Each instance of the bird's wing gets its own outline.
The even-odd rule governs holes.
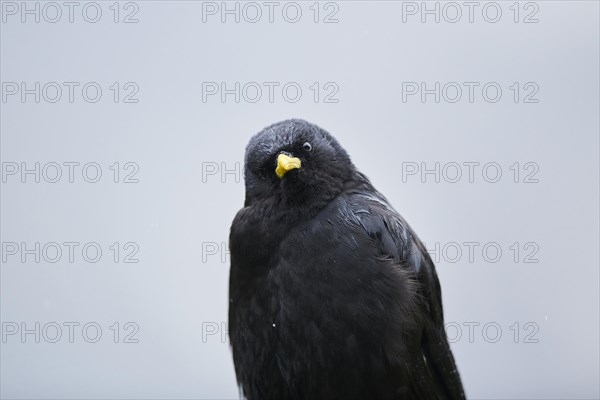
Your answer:
[[[354,214],[369,236],[379,244],[382,255],[391,257],[398,261],[403,268],[407,268],[414,273],[419,283],[419,288],[426,316],[423,328],[422,346],[424,366],[433,377],[436,385],[444,398],[453,399],[464,399],[465,397],[459,374],[445,333],[441,295],[441,290],[434,264],[424,246],[403,218],[393,209],[382,195],[375,191],[363,191],[353,193],[348,199]],[[423,379],[424,384],[428,384],[428,379]]]

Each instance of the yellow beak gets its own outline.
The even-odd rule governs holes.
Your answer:
[[[290,157],[284,154],[279,154],[277,161],[277,167],[275,172],[279,178],[283,178],[286,173],[292,170],[297,168],[301,168],[301,159],[294,157]]]

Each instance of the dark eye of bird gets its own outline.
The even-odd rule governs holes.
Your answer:
[[[305,142],[302,147],[303,147],[304,150],[309,152],[310,151],[312,150],[312,146],[309,142]]]
[[[270,173],[269,172],[273,169],[271,168],[272,164],[271,162],[267,162],[269,163],[264,163],[260,168],[258,172],[259,177],[263,180],[268,179],[266,178],[270,176]]]

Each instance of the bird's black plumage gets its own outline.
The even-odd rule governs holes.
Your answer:
[[[241,390],[248,399],[464,399],[461,381],[444,330],[440,286],[433,263],[423,245],[405,221],[373,187],[366,177],[356,170],[347,154],[332,136],[318,127],[302,120],[287,120],[268,127],[252,138],[246,150],[245,167],[246,201],[232,223],[230,235],[231,268],[230,279],[229,331],[237,379]]]

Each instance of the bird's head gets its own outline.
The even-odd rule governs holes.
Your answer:
[[[256,201],[268,199],[287,205],[302,205],[308,207],[322,207],[343,190],[343,184],[353,176],[354,168],[347,153],[329,133],[318,127],[303,120],[291,119],[274,124],[262,130],[251,139],[246,149],[245,162],[246,206]]]

